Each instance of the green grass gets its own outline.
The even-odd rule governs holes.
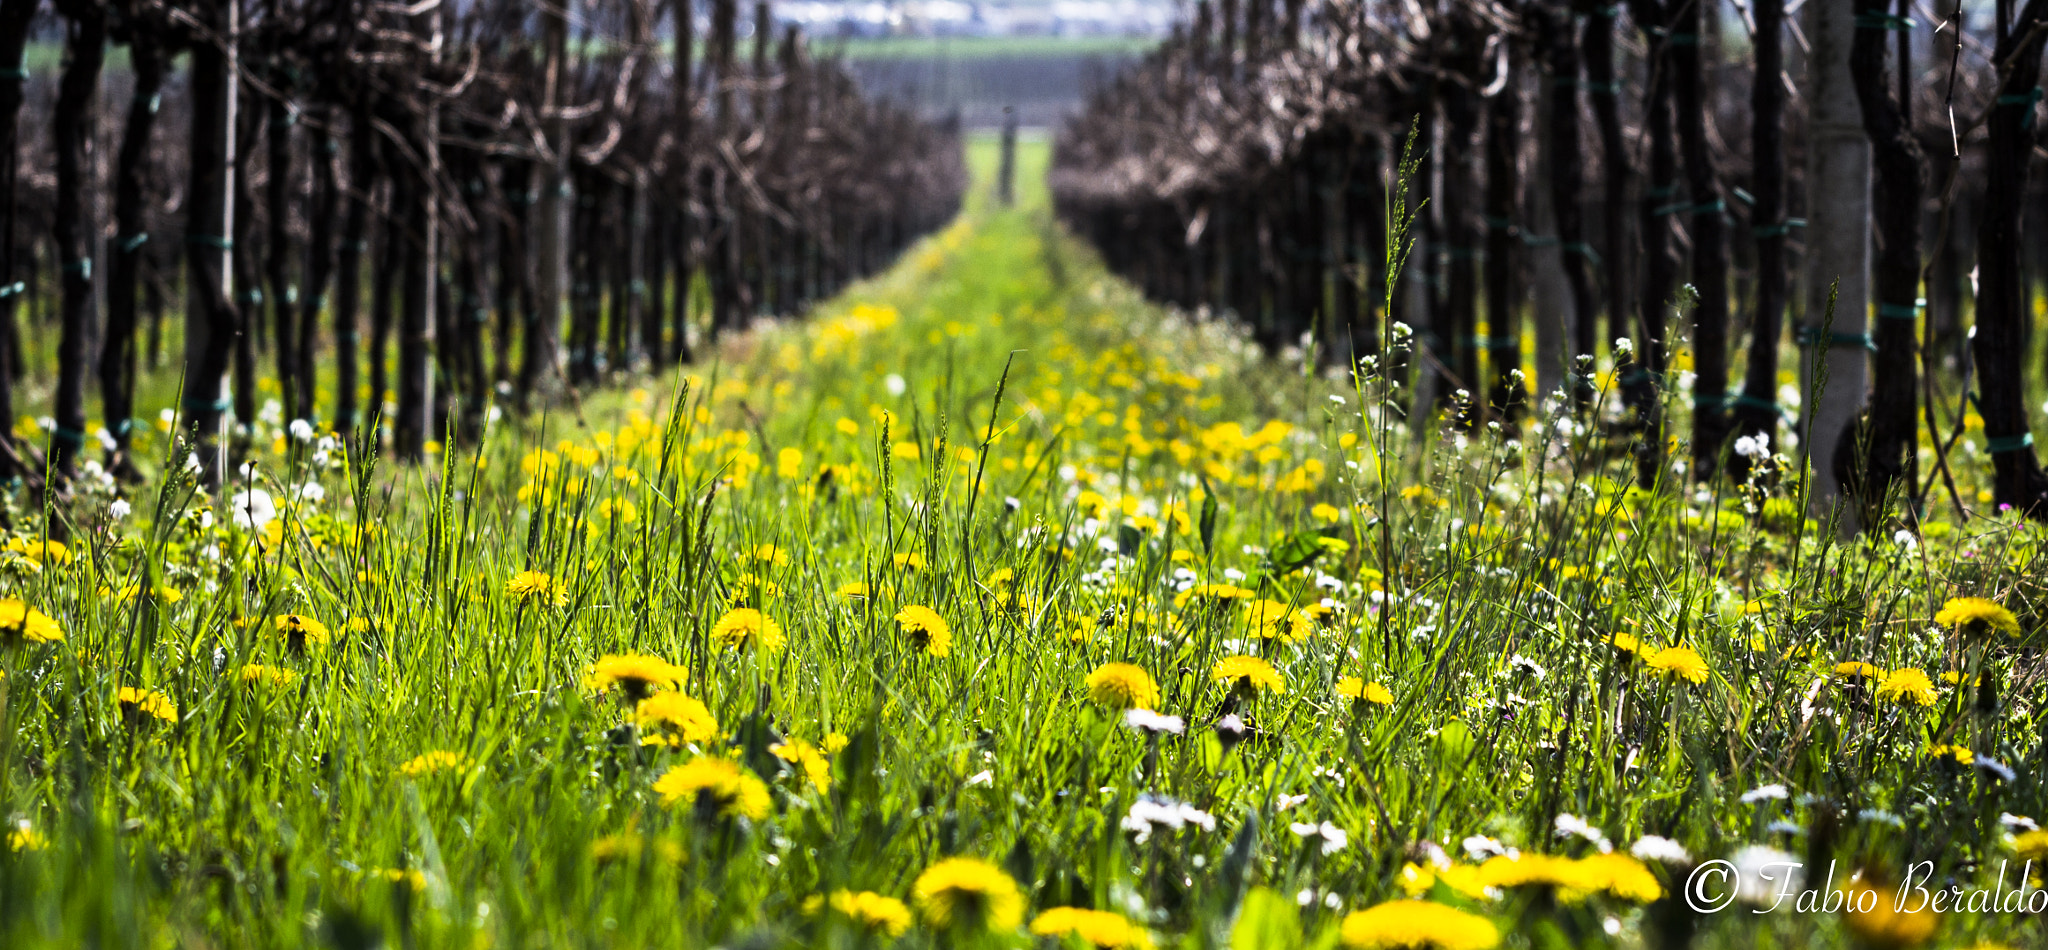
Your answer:
[[[1894,881],[1921,859],[1964,886],[1988,884],[2014,852],[1999,815],[2043,815],[2039,641],[1935,630],[1933,612],[1957,593],[1999,599],[2032,637],[2047,601],[2038,530],[2002,517],[1848,544],[1797,517],[1790,478],[1739,491],[1631,485],[1626,446],[1547,414],[1519,435],[1409,430],[1384,417],[1385,380],[1346,386],[1257,353],[1227,327],[1184,322],[1145,304],[1048,219],[1043,139],[1025,141],[1016,209],[991,206],[992,143],[975,140],[976,189],[961,220],[809,320],[726,341],[686,377],[593,395],[412,469],[285,439],[254,478],[279,500],[323,485],[259,532],[236,527],[227,502],[174,478],[129,490],[132,515],[110,518],[106,488],[87,486],[70,510],[69,563],[36,548],[38,513],[10,511],[20,554],[0,562],[0,589],[53,616],[65,640],[1,648],[0,812],[20,830],[0,856],[0,946],[881,946],[893,941],[808,902],[842,889],[908,901],[919,921],[894,943],[910,947],[1025,946],[1023,927],[939,926],[915,882],[947,856],[986,858],[1021,889],[1024,921],[1058,905],[1114,910],[1167,946],[1331,947],[1347,914],[1403,895],[1404,882],[1488,922],[1512,946],[1635,946],[1696,929],[1695,946],[1805,946],[1846,940],[1839,914],[1689,915],[1673,899],[1553,886],[1615,884],[1585,863],[1471,865],[1466,839],[1575,858],[1658,834],[1703,861],[1763,843]],[[629,709],[587,677],[601,655],[658,656],[718,725],[675,749],[642,744]],[[1138,736],[1084,682],[1108,661],[1142,667],[1187,735]],[[1986,677],[1989,694],[1936,684],[1930,706],[1908,705],[1833,670],[1840,660]],[[737,762],[746,819],[714,795],[664,804],[656,781],[706,760]],[[1968,914],[1943,920],[1939,945],[2042,940],[2039,922]],[[1123,829],[1143,795],[1165,795],[1214,819],[1140,838]],[[721,645],[718,625],[741,602],[762,608],[787,642]],[[1697,651],[1698,683],[1609,644],[1616,633]],[[1234,654],[1269,661],[1285,690],[1215,681],[1212,670]],[[907,605],[929,606],[951,626],[943,657],[893,619]],[[2011,781],[1924,755],[1938,741],[2011,765]],[[119,686],[159,690],[178,710],[173,724],[115,702]],[[317,617],[334,640],[294,651],[271,617]],[[1384,685],[1391,704],[1354,703],[1336,690],[1350,676]],[[564,602],[507,590],[526,570],[545,572]],[[284,685],[244,684],[245,663],[292,672]],[[809,773],[797,744],[847,739]],[[1682,867],[1634,868],[1671,894]],[[1559,814],[1583,818],[1587,837],[1552,833]],[[1773,782],[1790,793],[1745,804],[1741,793]],[[1460,893],[1460,874],[1492,879],[1493,892]]]

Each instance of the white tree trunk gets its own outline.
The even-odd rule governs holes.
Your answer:
[[[1806,4],[1806,33],[1812,45],[1806,85],[1811,106],[1808,161],[1807,274],[1803,325],[1817,331],[1825,317],[1830,287],[1839,285],[1832,328],[1836,341],[1850,340],[1868,332],[1871,155],[1849,69],[1849,56],[1855,30],[1853,14],[1848,3],[1820,2]],[[1869,351],[1853,342],[1816,341],[1804,348],[1801,362],[1803,393],[1800,449],[1811,468],[1813,513],[1823,516],[1833,505],[1840,490],[1832,473],[1832,461],[1840,435],[1864,404],[1869,380]],[[1812,391],[1817,359],[1826,359],[1826,389],[1817,395]]]

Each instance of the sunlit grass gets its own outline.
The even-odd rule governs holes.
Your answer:
[[[119,518],[107,486],[84,490],[63,553],[41,543],[37,513],[16,511],[0,591],[48,614],[65,638],[1,647],[0,807],[14,835],[0,855],[0,944],[804,946],[1013,946],[1070,932],[1177,946],[1325,946],[1407,925],[1500,935],[1513,946],[1639,945],[1697,927],[1703,947],[1840,943],[1854,922],[1834,913],[1690,917],[1672,898],[1691,864],[1762,844],[1893,882],[1919,859],[1973,888],[2031,847],[2017,816],[2042,816],[2039,529],[1997,518],[1845,542],[1798,517],[1790,469],[1747,490],[1631,485],[1632,459],[1594,420],[1546,408],[1515,433],[1398,427],[1382,380],[1353,384],[1260,356],[1235,332],[1151,309],[1048,221],[1042,140],[1026,141],[1015,210],[988,201],[993,143],[977,139],[970,157],[980,177],[964,218],[817,314],[726,341],[682,375],[591,395],[407,469],[260,421],[256,473],[209,497],[179,478],[129,491]],[[2038,923],[1968,914],[1943,921],[1940,945],[2040,940]],[[1981,605],[1937,628],[1935,613],[1954,595],[1980,595],[2014,612],[2018,638]],[[1453,909],[1352,914],[1412,894]]]

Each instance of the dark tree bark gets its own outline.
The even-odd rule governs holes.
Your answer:
[[[368,244],[376,187],[377,168],[374,135],[366,108],[359,104],[350,119],[348,140],[348,195],[336,257],[336,291],[333,315],[335,350],[332,356],[336,378],[336,401],[333,427],[338,434],[351,434],[359,421],[358,398],[358,353],[362,281],[361,263]],[[373,401],[382,397],[373,393]]]
[[[293,402],[298,417],[313,420],[318,418],[316,399],[319,363],[316,354],[320,313],[328,298],[328,288],[336,260],[334,229],[341,199],[334,168],[338,147],[331,125],[312,127],[310,135],[312,194],[308,209],[309,238],[304,262],[304,286],[299,301],[298,324],[292,336],[299,350],[294,360],[297,370],[297,385]],[[336,350],[350,345],[336,340]]]
[[[1648,183],[1638,212],[1644,260],[1644,285],[1636,307],[1639,332],[1634,360],[1622,372],[1620,385],[1625,402],[1635,411],[1639,428],[1638,475],[1645,486],[1655,484],[1661,476],[1664,448],[1663,424],[1659,385],[1666,368],[1666,310],[1674,301],[1680,261],[1673,247],[1669,217],[1680,196],[1671,96],[1671,70],[1665,8],[1655,0],[1631,0],[1631,11],[1647,42],[1646,60],[1649,79],[1645,93],[1644,133],[1649,149]]]
[[[672,197],[673,209],[668,215],[671,230],[669,244],[674,280],[669,301],[673,340],[671,354],[675,362],[688,363],[694,360],[689,330],[689,306],[690,286],[696,265],[691,246],[692,156],[696,97],[693,85],[694,12],[692,0],[671,0],[675,36],[671,99],[674,159],[669,178],[675,191]]]
[[[107,326],[98,366],[105,421],[116,443],[109,459],[109,469],[127,476],[134,473],[128,457],[132,434],[136,372],[135,338],[140,275],[145,259],[147,198],[151,166],[150,140],[155,127],[165,71],[166,52],[150,30],[136,30],[129,38],[130,62],[134,85],[117,157],[114,187],[115,239],[108,255]]]
[[[221,393],[237,339],[241,336],[242,317],[229,291],[231,245],[225,233],[232,190],[230,176],[235,166],[233,61],[227,48],[201,41],[193,46],[188,84],[192,105],[189,178],[186,195],[186,236],[189,291],[185,359],[185,418],[202,451],[213,460],[202,466],[205,478],[215,481],[224,478],[216,443],[228,402]],[[212,0],[198,10],[204,24],[215,33],[228,33],[235,14],[231,3]]]
[[[1518,202],[1517,159],[1520,151],[1518,93],[1515,79],[1522,66],[1520,52],[1510,45],[1510,53],[1499,61],[1509,72],[1506,83],[1489,99],[1486,111],[1485,192],[1486,253],[1485,270],[1488,330],[1486,344],[1492,379],[1487,414],[1497,413],[1512,425],[1524,408],[1526,393],[1518,378],[1521,358],[1517,253],[1520,238],[1513,221]]]
[[[275,91],[268,98],[266,110],[267,176],[265,187],[266,232],[263,265],[272,329],[275,365],[286,420],[298,418],[310,410],[299,406],[300,352],[295,340],[297,314],[289,267],[291,255],[289,223],[292,177],[292,132],[297,117],[284,96],[289,94],[288,73],[280,63],[281,55],[272,53],[273,66],[268,72]],[[277,0],[271,0],[270,11],[276,16]]]
[[[1699,0],[1676,0],[1668,35],[1669,48],[1666,62],[1672,73],[1672,91],[1690,201],[1689,218],[1693,283],[1699,296],[1692,310],[1695,383],[1692,438],[1693,474],[1696,479],[1710,478],[1715,471],[1728,426],[1726,404],[1729,375],[1729,266],[1725,230],[1725,205],[1707,139],[1706,123],[1709,109],[1704,87],[1708,80],[1702,49],[1704,3]]]
[[[388,354],[398,292],[409,250],[404,224],[400,217],[410,198],[404,170],[387,167],[385,176],[389,181],[379,227],[379,263],[371,275],[370,326],[370,343],[364,355],[368,366],[369,390],[365,420],[381,429],[387,421],[384,408],[390,392]]]
[[[709,199],[707,272],[712,298],[712,326],[714,333],[742,328],[752,302],[743,284],[740,258],[743,239],[739,232],[738,189],[732,183],[722,158],[714,155],[704,167],[699,193]],[[715,141],[722,147],[732,142],[736,128],[735,106],[736,0],[712,0],[711,33],[707,50],[715,103]]]
[[[1994,468],[1994,498],[1998,505],[2015,507],[2036,520],[2048,520],[2048,483],[2033,447],[2025,406],[2024,340],[2028,314],[2022,267],[2021,212],[2025,196],[2039,95],[2044,40],[2048,42],[2048,0],[2028,0],[2015,19],[2001,25],[1993,57],[1998,66],[1997,97],[1986,117],[1985,189],[1978,235],[1979,290],[1973,350],[1981,384],[1980,412]]]
[[[1569,5],[1541,9],[1549,71],[1549,128],[1543,144],[1547,151],[1552,203],[1561,255],[1560,259],[1569,292],[1572,356],[1597,354],[1596,302],[1586,263],[1595,256],[1585,238],[1582,202],[1584,166],[1581,150],[1581,118],[1578,90],[1581,85],[1581,58]],[[1589,406],[1594,394],[1590,378],[1575,374],[1568,382],[1574,401],[1582,408]]]
[[[1778,347],[1782,335],[1789,280],[1786,248],[1790,223],[1786,217],[1786,155],[1783,126],[1786,92],[1782,80],[1785,0],[1755,0],[1752,8],[1757,31],[1754,43],[1755,76],[1752,86],[1752,152],[1753,230],[1757,245],[1757,277],[1743,392],[1733,401],[1731,434],[1738,436],[1765,435],[1768,444],[1776,447],[1781,410],[1777,403]],[[1746,479],[1751,460],[1741,455],[1730,458],[1735,478]]]
[[[0,71],[0,149],[0,186],[6,190],[0,196],[0,448],[13,448],[12,426],[3,423],[14,418],[13,389],[20,357],[14,312],[26,283],[17,281],[17,197],[19,117],[28,74],[22,66],[30,25],[41,0],[0,0],[0,62],[14,66]],[[19,474],[15,471],[8,452],[0,452],[0,479]]]
[[[85,387],[90,365],[89,347],[94,329],[93,243],[98,224],[87,194],[91,186],[98,90],[107,36],[105,10],[89,0],[73,0],[61,8],[67,19],[65,65],[54,107],[53,140],[56,152],[56,190],[53,237],[60,263],[62,328],[54,412],[56,427],[51,444],[51,464],[59,477],[72,475],[85,437]]]
[[[1473,146],[1482,118],[1482,101],[1469,84],[1480,76],[1482,46],[1477,24],[1459,23],[1457,52],[1446,60],[1446,67],[1464,79],[1442,84],[1444,121],[1444,160],[1441,166],[1442,184],[1438,198],[1441,203],[1445,276],[1438,345],[1443,347],[1452,379],[1435,394],[1441,402],[1449,399],[1453,388],[1470,390],[1475,401],[1483,398],[1478,356],[1482,341],[1477,336],[1478,259],[1484,238],[1472,199],[1484,196],[1479,167],[1483,151]],[[1458,423],[1469,426],[1477,420],[1463,417]]]
[[[1602,4],[1589,13],[1582,34],[1587,88],[1601,146],[1602,168],[1603,255],[1606,278],[1607,341],[1632,335],[1629,278],[1631,274],[1626,210],[1630,164],[1619,111],[1620,86],[1614,63],[1614,30],[1617,8]]]
[[[1866,131],[1871,141],[1874,176],[1872,200],[1877,255],[1874,278],[1877,313],[1874,385],[1870,405],[1839,443],[1833,461],[1838,482],[1862,506],[1860,524],[1869,529],[1881,524],[1887,493],[1902,484],[1910,488],[1916,479],[1917,333],[1921,258],[1920,223],[1927,167],[1911,128],[1909,87],[1903,100],[1888,81],[1886,48],[1894,21],[1887,17],[1887,0],[1854,0],[1858,24],[1849,62]],[[1902,83],[1910,70],[1907,43],[1899,43],[1897,70]]]

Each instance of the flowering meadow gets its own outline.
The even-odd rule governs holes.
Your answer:
[[[977,205],[894,268],[810,317],[729,339],[678,378],[626,380],[523,421],[498,413],[481,444],[440,446],[425,467],[398,467],[309,423],[260,418],[231,484],[202,491],[162,431],[143,482],[89,476],[62,508],[10,503],[0,580],[0,946],[803,947],[2028,947],[2047,941],[2042,626],[2048,615],[2048,535],[2016,517],[1949,513],[1852,539],[1806,517],[1797,463],[1753,443],[1747,484],[1638,483],[1611,392],[1593,413],[1548,400],[1511,429],[1399,422],[1402,391],[1371,370],[1350,379],[1263,358],[1232,330],[1148,308],[1051,224],[1040,189],[1012,210]]]

